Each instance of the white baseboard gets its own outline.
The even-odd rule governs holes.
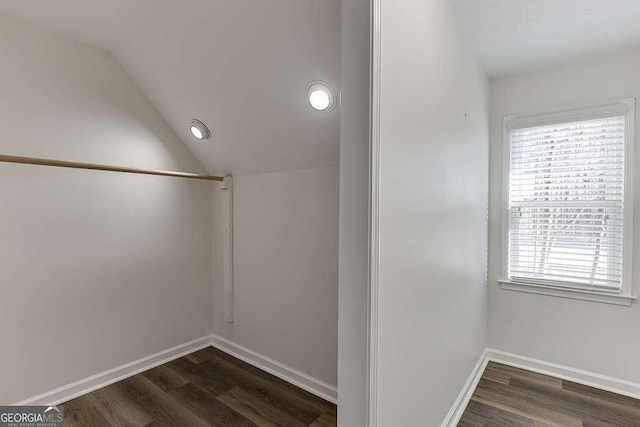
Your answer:
[[[91,392],[173,360],[207,347],[211,346],[211,336],[206,336],[168,349],[120,366],[38,395],[21,401],[14,404],[19,406],[30,405],[56,405]]]
[[[337,388],[334,386],[275,360],[214,334],[212,337],[212,346],[241,360],[311,393],[319,397],[332,403],[337,404]]]
[[[207,347],[213,346],[233,356],[305,390],[332,403],[337,404],[337,391],[336,387],[242,346],[216,335],[210,335],[179,345],[72,383],[21,401],[12,404],[16,406],[33,405],[56,405],[107,386],[163,364]]]
[[[442,427],[452,427],[457,425],[465,410],[487,364],[491,361],[542,374],[630,397],[640,399],[640,384],[574,368],[502,351],[493,349],[486,349],[478,361],[467,381],[442,424]]]
[[[536,359],[515,354],[492,349],[487,349],[486,356],[488,360],[554,377],[630,397],[640,399],[640,384],[600,374],[561,365]]]
[[[476,387],[480,380],[488,362],[487,355],[487,350],[485,350],[474,367],[468,379],[442,424],[441,427],[445,427],[456,426],[461,418],[474,392]]]

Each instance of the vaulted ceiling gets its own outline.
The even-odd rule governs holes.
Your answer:
[[[169,1],[143,0],[0,0],[0,12],[88,44],[111,52],[207,170],[211,173],[244,174],[337,165],[339,152],[339,109],[326,113],[314,112],[307,104],[304,94],[307,83],[317,80],[327,81],[338,93],[340,88],[340,0],[191,0]],[[512,75],[610,53],[640,48],[640,0],[449,0],[479,60],[490,75],[496,77]],[[189,123],[195,117],[208,125],[214,135],[210,141],[198,141],[189,133]]]
[[[337,165],[339,152],[339,109],[326,113],[315,112],[306,103],[305,90],[308,83],[317,80],[327,81],[338,92],[340,88],[340,0],[182,0],[178,1],[130,0],[36,0],[28,1],[0,0],[0,12],[88,44],[111,52],[207,170],[211,173],[246,174]],[[192,118],[204,121],[214,135],[210,141],[196,141],[188,130]]]
[[[489,75],[496,77],[507,76],[592,58],[598,56],[640,48],[640,1],[636,0],[449,0],[452,7],[477,56]]]

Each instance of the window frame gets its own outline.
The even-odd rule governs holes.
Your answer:
[[[621,100],[560,109],[538,114],[515,115],[503,117],[503,159],[502,218],[502,231],[501,278],[499,282],[502,289],[614,304],[628,306],[637,298],[633,296],[632,270],[633,264],[633,218],[634,190],[635,98],[626,98]],[[509,189],[511,173],[511,148],[510,131],[516,129],[612,117],[625,116],[623,234],[623,252],[622,289],[618,292],[585,289],[583,285],[568,283],[564,286],[560,284],[545,285],[523,280],[511,280],[508,276],[508,238],[510,229],[509,214]]]

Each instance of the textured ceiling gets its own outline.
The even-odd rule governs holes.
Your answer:
[[[340,86],[340,0],[90,0],[0,0],[0,12],[111,52],[210,173],[245,174],[337,165],[339,152],[339,109],[326,113],[315,112],[305,103],[305,88],[310,81],[322,80],[331,84],[338,93]],[[204,121],[212,131],[213,140],[195,141],[188,129],[192,117]]]
[[[587,59],[598,56],[640,48],[640,0],[449,0],[452,7],[478,58],[490,76],[500,77]]]

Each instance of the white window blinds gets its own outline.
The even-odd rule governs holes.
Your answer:
[[[510,147],[510,165],[508,195],[509,204],[508,269],[509,279],[556,286],[618,291],[622,290],[623,258],[625,127],[626,116],[599,119],[515,129],[509,131]]]

